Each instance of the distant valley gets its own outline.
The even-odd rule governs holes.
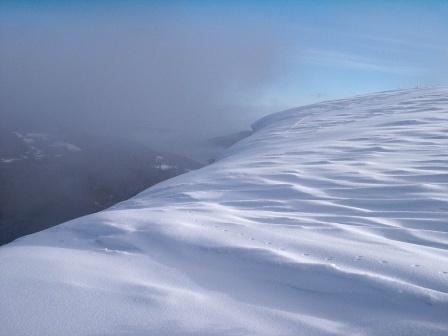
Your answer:
[[[72,136],[25,130],[2,129],[0,133],[0,244],[5,244],[21,236],[32,233],[80,216],[99,211],[128,198],[156,183],[191,170],[198,168],[201,164],[182,156],[156,151],[139,143],[110,136],[87,134]]]

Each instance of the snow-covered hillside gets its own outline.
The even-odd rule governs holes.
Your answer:
[[[108,210],[81,218],[20,239],[0,249],[0,335],[7,335],[295,335],[448,335],[448,89],[417,89],[383,93],[317,104],[271,115],[254,124],[255,133],[231,147],[219,162],[164,182]]]

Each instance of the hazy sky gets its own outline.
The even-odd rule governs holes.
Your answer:
[[[2,0],[0,4],[0,100],[2,122],[11,121],[49,127],[96,130],[121,133],[155,141],[155,136],[180,144],[245,128],[262,115],[282,109],[316,101],[375,91],[418,86],[448,85],[448,0],[367,1],[118,1],[38,1]]]

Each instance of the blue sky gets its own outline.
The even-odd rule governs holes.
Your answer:
[[[249,12],[253,10],[277,27],[281,29],[290,47],[289,51],[290,71],[278,88],[271,88],[279,96],[293,104],[297,98],[307,101],[346,96],[367,92],[419,86],[448,85],[448,1],[412,1],[305,1],[273,2],[257,7],[255,2],[245,10]]]
[[[131,85],[152,88],[154,83],[144,80],[157,72],[166,87],[179,85],[174,92],[182,98],[181,92],[188,91],[180,105],[197,112],[201,103],[194,101],[195,95],[203,93],[210,101],[203,102],[207,110],[228,111],[246,123],[268,112],[323,100],[376,91],[424,86],[448,85],[448,0],[345,1],[131,1],[68,1],[64,0],[38,1],[3,0],[0,5],[0,42],[7,55],[0,56],[0,62],[3,72],[16,68],[22,71],[23,80],[15,87],[20,89],[35,78],[28,78],[34,72],[58,81],[57,67],[74,69],[72,87],[89,86],[96,82],[91,70],[83,74],[84,79],[76,78],[77,73],[82,73],[83,64],[93,63],[88,58],[95,59],[96,65],[109,62],[98,76],[111,76],[106,70],[116,66],[123,78],[137,76],[136,80],[126,79]],[[124,85],[116,78],[110,78],[101,89],[111,95]],[[120,106],[129,110],[139,108],[131,105],[140,98],[129,92],[130,104]],[[39,105],[42,100],[53,109],[48,99],[37,99],[34,92],[28,105]],[[12,71],[7,84],[9,98],[14,93],[10,82],[16,80]],[[168,104],[169,98],[160,103],[164,110],[179,108]],[[15,102],[13,108],[22,110],[28,108]],[[87,92],[81,92],[78,100],[86,100]],[[140,65],[141,72],[133,68],[133,64]],[[166,49],[165,37],[171,45]],[[36,82],[33,87],[47,85]],[[160,53],[154,46],[166,50]],[[161,95],[159,90],[152,99]],[[159,52],[157,60],[151,58]],[[197,113],[199,121],[204,115]],[[217,81],[211,85],[215,74]],[[77,96],[70,92],[72,100]],[[143,98],[140,105],[146,106]],[[99,50],[104,43],[104,51]]]

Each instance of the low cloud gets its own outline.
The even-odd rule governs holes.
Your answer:
[[[41,13],[11,16],[1,24],[0,85],[1,117],[3,122],[24,127],[77,131],[102,132],[158,141],[155,130],[165,135],[172,131],[173,143],[187,143],[247,127],[250,121],[267,111],[255,108],[266,87],[284,71],[285,51],[278,34],[271,28],[255,20],[248,22],[241,19],[216,15],[205,18],[178,12],[111,13],[98,16],[75,11],[74,13]]]

